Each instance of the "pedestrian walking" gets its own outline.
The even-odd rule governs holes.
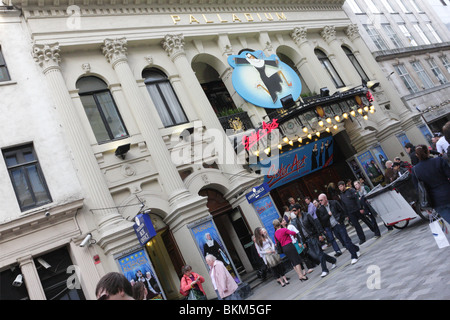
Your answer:
[[[366,197],[367,192],[361,185],[359,181],[360,180],[355,180],[354,183],[355,190],[357,191],[359,198],[360,203],[363,208],[364,208],[364,212],[363,215],[370,220],[372,226],[371,231],[374,232],[374,236],[378,239],[381,235],[376,218],[376,213],[367,201],[365,195]],[[387,164],[389,161],[387,161],[386,166]]]
[[[116,272],[110,272],[105,275],[101,278],[97,284],[95,292],[97,300],[134,300],[133,295],[133,291],[131,283],[128,280],[123,274]]]
[[[283,252],[291,263],[295,272],[296,272],[300,281],[304,281],[308,279],[307,277],[303,275],[301,267],[301,260],[299,255],[295,247],[292,242],[290,235],[296,236],[296,233],[287,229],[288,228],[283,228],[279,220],[273,220],[273,224],[275,231],[275,240],[279,242],[282,248]]]
[[[255,240],[255,246],[259,255],[261,256],[265,264],[269,267],[273,274],[279,284],[283,287],[290,283],[285,275],[285,270],[283,264],[279,255],[276,251],[274,243],[269,237],[266,229],[259,227],[257,227],[254,232]]]
[[[323,251],[319,242],[324,240],[322,235],[324,231],[318,219],[313,219],[310,215],[302,213],[300,209],[293,208],[296,210],[292,211],[297,215],[296,226],[302,238],[303,243],[307,243],[306,244],[308,251],[308,255],[312,257],[314,261],[321,265],[322,271],[321,277],[328,275],[329,271],[327,266],[327,262],[332,263],[331,269],[335,269],[337,260],[334,258],[323,252]]]
[[[416,153],[420,163],[413,167],[414,178],[424,182],[432,203],[432,206],[441,217],[449,223],[450,223],[450,167],[446,161],[441,157],[430,158],[429,151],[425,145],[420,145],[416,147]]]
[[[205,258],[205,259],[210,268],[210,276],[215,290],[218,296],[219,300],[240,300],[240,296],[237,291],[238,287],[234,279],[228,271],[222,261],[219,260],[214,256],[208,253]]]
[[[350,252],[351,256],[351,264],[355,264],[358,260],[359,254],[359,247],[352,242],[348,234],[344,223],[345,217],[345,212],[343,208],[339,202],[335,200],[329,200],[325,194],[319,194],[319,201],[321,204],[317,211],[319,218],[323,224],[330,227],[335,235],[342,241],[346,249]]]
[[[205,280],[204,277],[192,271],[192,267],[189,265],[184,265],[181,270],[183,274],[180,281],[180,290],[184,292],[184,295],[186,295],[188,300],[207,300],[206,294],[202,286]]]
[[[360,241],[359,244],[363,244],[366,240],[366,237],[362,228],[359,222],[359,218],[370,228],[372,228],[371,224],[363,214],[364,213],[364,209],[359,200],[359,196],[355,189],[346,187],[344,181],[338,181],[338,188],[341,192],[341,200],[344,208],[349,218],[350,222],[355,229],[357,234]]]

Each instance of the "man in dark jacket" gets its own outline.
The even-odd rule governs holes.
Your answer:
[[[359,244],[363,244],[366,240],[364,232],[359,222],[360,218],[372,231],[373,228],[370,221],[365,217],[364,212],[364,208],[359,200],[359,196],[356,190],[352,188],[347,188],[342,180],[338,182],[338,187],[341,192],[341,199],[342,203],[351,223],[355,229],[360,240]]]
[[[294,205],[292,212],[298,217],[291,220],[291,223],[298,229],[302,239],[302,242],[307,244],[308,255],[312,257],[316,262],[320,262],[322,270],[321,277],[325,277],[329,272],[326,263],[327,262],[333,263],[331,269],[335,269],[337,260],[334,258],[323,252],[319,241],[323,241],[324,239],[322,235],[324,231],[318,219],[315,219],[310,215],[306,213],[302,213],[299,205]]]
[[[317,210],[318,219],[320,220],[323,226],[330,227],[333,232],[344,245],[351,255],[351,263],[353,264],[358,261],[359,251],[359,247],[353,244],[348,234],[344,223],[345,217],[345,211],[338,201],[334,200],[328,201],[326,194],[320,194],[318,198],[321,205]]]
[[[409,154],[411,161],[411,163],[414,167],[419,161],[415,152],[415,147],[411,142],[410,144],[409,142],[405,144],[405,148],[406,152]]]

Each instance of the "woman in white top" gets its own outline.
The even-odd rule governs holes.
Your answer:
[[[255,246],[259,255],[261,256],[265,264],[267,265],[266,255],[270,253],[276,253],[275,246],[273,242],[267,234],[267,230],[263,228],[257,227],[254,232],[255,238]],[[274,276],[277,278],[277,283],[278,281],[283,288],[289,282],[285,275],[285,271],[282,262],[276,266],[270,267]]]

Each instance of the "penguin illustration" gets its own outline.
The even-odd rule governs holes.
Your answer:
[[[269,60],[259,59],[251,53],[246,53],[246,58],[242,58],[238,57],[235,60],[236,64],[248,64],[252,66],[257,70],[264,85],[265,86],[259,85],[257,86],[264,89],[271,97],[274,104],[278,98],[277,94],[281,92],[282,88],[281,84],[283,80],[280,78],[283,77],[288,86],[292,86],[292,83],[288,81],[281,70],[279,70],[270,76],[267,76],[266,71],[266,66],[278,68],[278,60]]]

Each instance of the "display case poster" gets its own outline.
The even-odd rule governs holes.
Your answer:
[[[386,169],[386,165],[385,164],[387,160],[388,162],[388,158],[385,153],[381,146],[374,146],[376,147],[372,148],[372,152],[374,156],[380,165],[382,170],[384,170]]]
[[[405,136],[407,135],[403,133],[401,134],[396,135],[399,141],[404,148],[405,144],[410,142],[407,136]]]
[[[357,156],[357,159],[374,186],[378,185],[384,181],[384,176],[381,169],[379,167],[375,161],[373,156],[371,152],[369,151]]]
[[[433,146],[432,138],[432,134],[429,129],[427,125],[423,125],[419,126],[419,129],[424,136],[430,146]]]
[[[231,259],[216,228],[214,223],[212,219],[208,219],[196,224],[189,226],[199,249],[202,254],[203,258],[205,258],[207,254],[211,254],[223,263],[232,276],[238,285],[241,282],[235,269]],[[206,259],[205,262],[206,265]]]
[[[272,241],[275,241],[274,238],[275,231],[273,225],[273,220],[280,218],[280,214],[279,214],[277,209],[270,196],[266,196],[252,203],[261,221],[264,228],[266,229],[269,236]]]
[[[132,285],[136,282],[140,281],[144,283],[145,287],[147,288],[148,294],[147,298],[155,300],[162,299],[166,299],[165,295],[161,288],[160,284],[152,265],[144,249],[142,249],[126,255],[116,260],[119,266],[121,271],[130,282]]]
[[[356,178],[364,178],[363,172],[362,174],[359,164],[358,166],[358,164],[356,159],[352,158],[350,159],[348,159],[347,162],[349,166],[352,170]]]

